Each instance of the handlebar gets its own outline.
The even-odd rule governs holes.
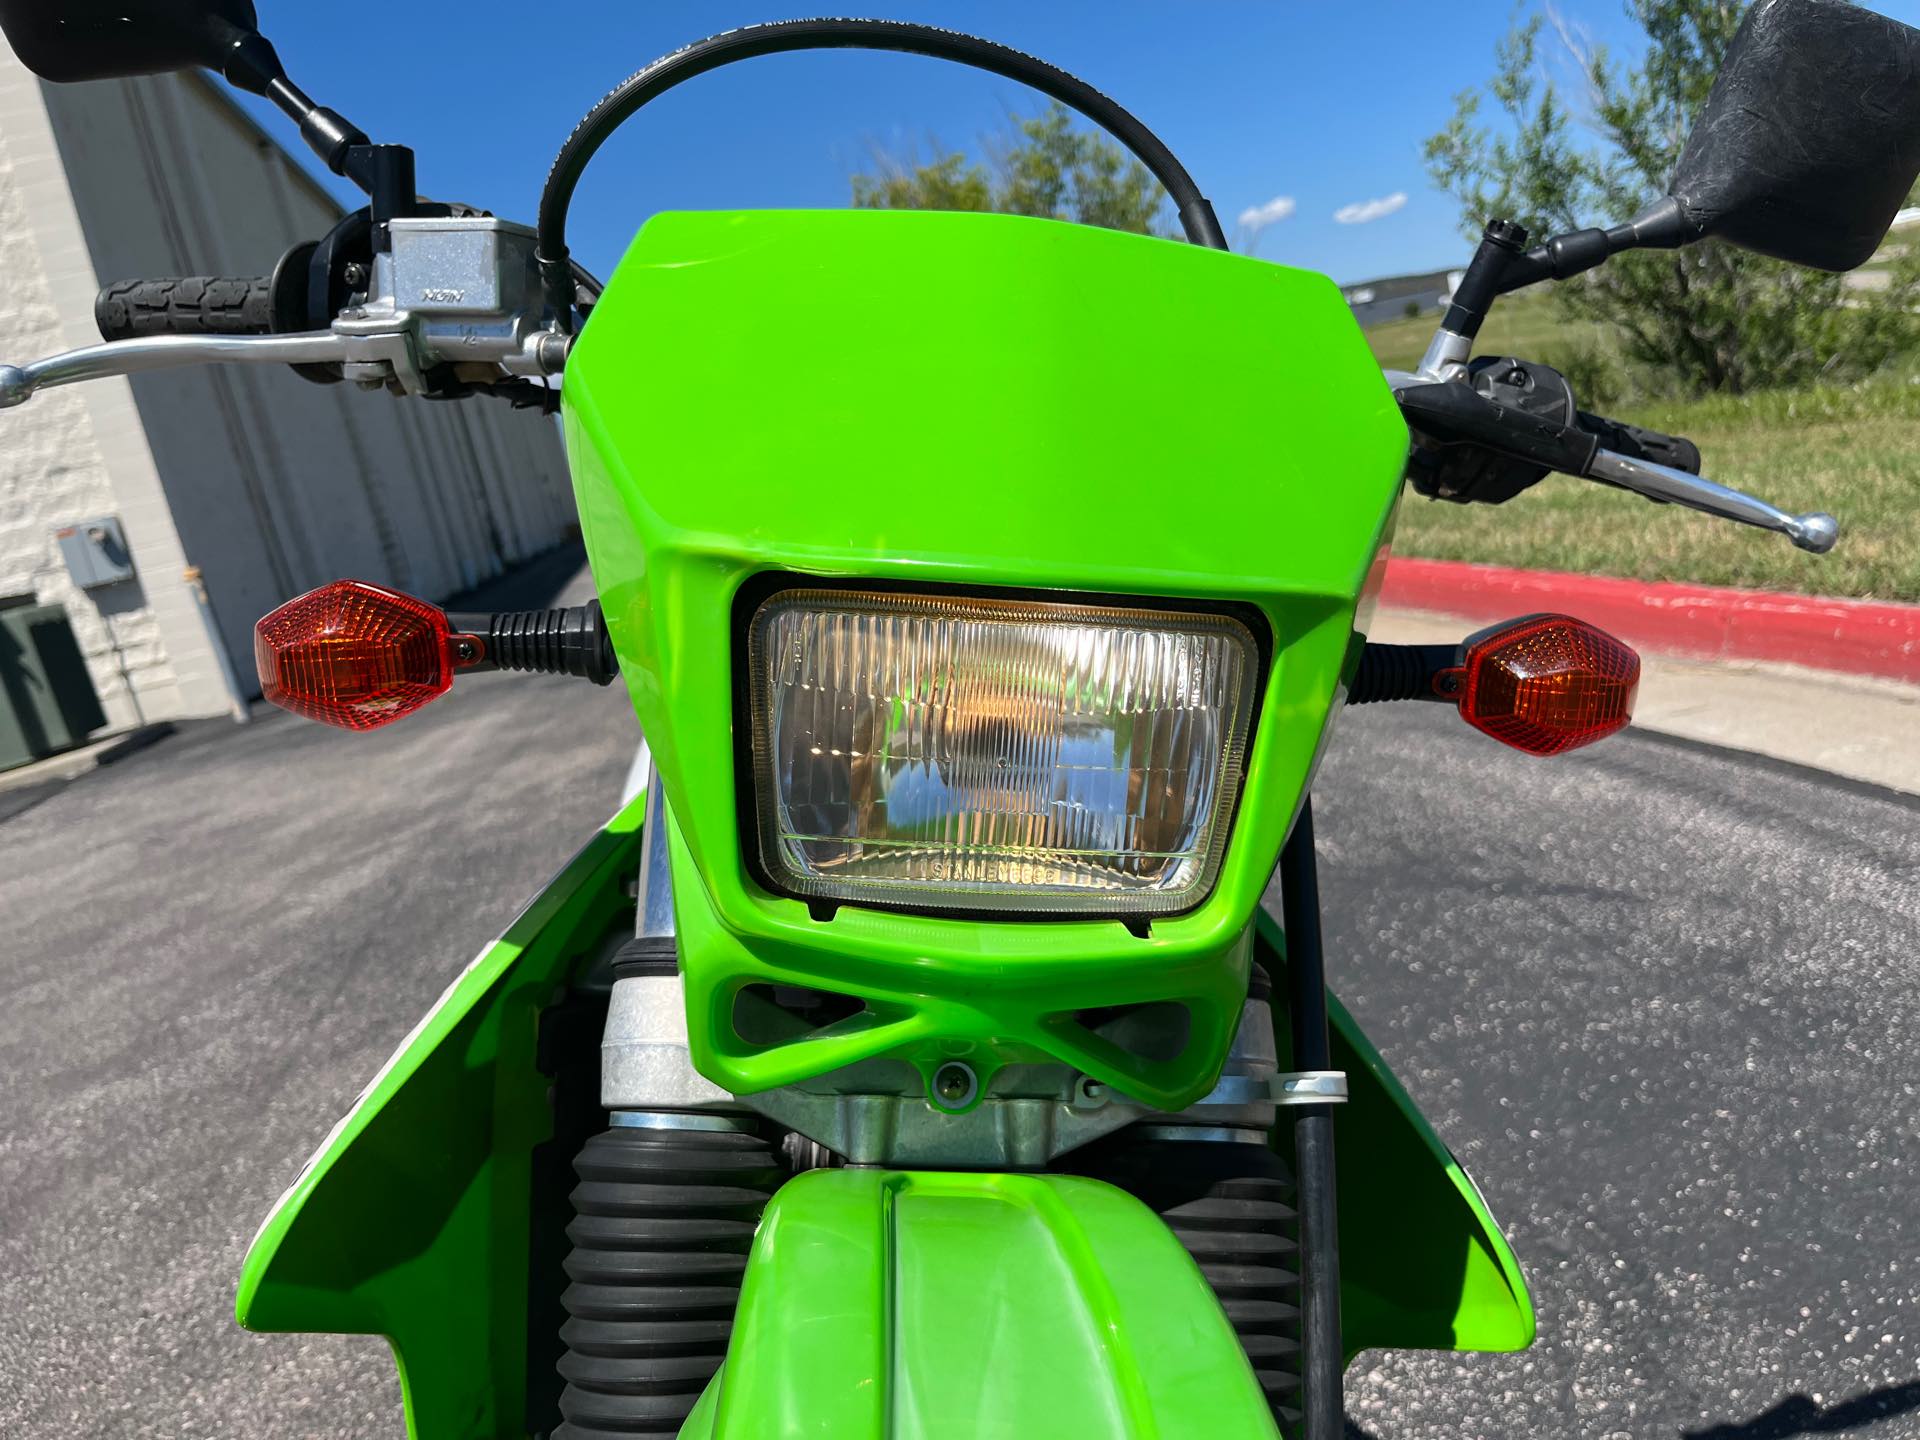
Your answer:
[[[543,379],[562,372],[570,345],[550,316],[512,303],[538,265],[532,231],[484,215],[400,218],[389,223],[391,254],[373,269],[372,294],[355,294],[327,328],[275,333],[277,311],[272,280],[204,278],[121,282],[100,293],[95,315],[108,342],[20,366],[0,365],[0,411],[22,403],[38,389],[108,376],[207,363],[266,363],[336,367],[337,376],[367,388],[451,398],[480,392],[550,409],[554,395]],[[1509,357],[1458,364],[1447,374],[1388,371],[1386,377],[1409,425],[1423,440],[1408,471],[1417,489],[1454,500],[1504,501],[1554,470],[1785,534],[1801,549],[1821,554],[1834,546],[1839,524],[1826,513],[1794,515],[1698,476],[1700,453],[1691,441],[1578,410],[1566,379],[1550,368]],[[450,253],[494,282],[483,290],[499,302],[476,311],[464,288],[431,284]]]
[[[262,335],[273,332],[271,278],[182,277],[178,278],[121,281],[101,289],[95,301],[95,321],[103,340],[110,342],[161,336]]]
[[[395,218],[386,225],[389,249],[373,259],[354,248],[367,239],[365,215],[349,216],[323,240],[294,247],[281,259],[272,279],[203,277],[121,282],[100,293],[95,317],[108,342],[18,366],[0,364],[0,411],[24,402],[40,389],[87,380],[202,364],[291,365],[310,379],[338,379],[366,389],[447,399],[482,393],[520,405],[552,410],[556,396],[545,380],[562,372],[570,344],[542,311],[526,303],[536,290],[533,231],[483,213],[452,213],[456,207],[437,206],[436,213]],[[580,286],[593,289],[591,278],[577,271]]]

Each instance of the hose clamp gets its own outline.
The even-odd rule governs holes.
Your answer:
[[[1275,1074],[1270,1078],[1271,1098],[1276,1105],[1301,1105],[1345,1103],[1349,1097],[1346,1072],[1334,1070],[1316,1070]]]

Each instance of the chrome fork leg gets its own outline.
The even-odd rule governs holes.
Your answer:
[[[657,769],[649,766],[637,901],[636,935],[614,958],[615,977],[602,1044],[602,1102],[616,1125],[656,1128],[712,1129],[714,1110],[740,1110],[735,1098],[697,1073],[690,1060],[683,983],[678,966],[665,797]]]

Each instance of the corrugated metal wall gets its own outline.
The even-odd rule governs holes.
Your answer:
[[[186,558],[205,573],[221,630],[244,684],[253,685],[250,633],[254,619],[293,594],[342,575],[374,580],[437,599],[469,586],[565,538],[575,520],[562,449],[553,421],[482,398],[449,405],[308,382],[282,368],[226,367],[137,377],[132,390]],[[45,102],[94,268],[100,280],[184,274],[264,275],[295,241],[318,238],[339,216],[329,197],[209,82],[192,75],[44,89]]]

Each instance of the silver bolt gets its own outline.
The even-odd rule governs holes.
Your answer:
[[[963,1063],[951,1061],[941,1065],[934,1075],[930,1088],[930,1099],[937,1108],[949,1111],[958,1111],[969,1105],[978,1093],[978,1078],[971,1067]]]

